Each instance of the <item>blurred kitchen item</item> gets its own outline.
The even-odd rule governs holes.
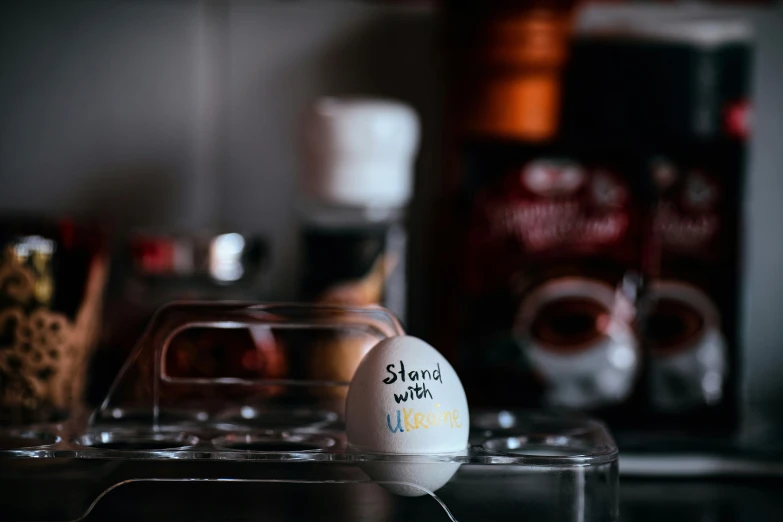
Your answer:
[[[746,140],[750,132],[750,87],[751,33],[747,24],[737,20],[699,20],[669,28],[662,26],[647,32],[654,41],[644,53],[658,59],[649,61],[656,66],[646,71],[644,97],[654,101],[651,80],[672,90],[671,104],[679,103],[687,120],[670,112],[660,114],[661,129],[647,149],[645,173],[654,189],[646,264],[650,286],[641,320],[649,363],[649,401],[662,423],[692,432],[731,433],[737,424],[739,295],[741,257],[740,236],[745,172]],[[676,134],[671,131],[677,125],[684,130]]]
[[[414,109],[400,102],[387,100],[323,98],[316,102],[307,114],[303,135],[303,165],[300,178],[304,202],[302,231],[304,256],[301,295],[306,300],[359,306],[382,304],[404,320],[407,300],[405,211],[412,195],[414,162],[419,140],[419,121]]]
[[[343,382],[350,382],[359,364],[366,354],[375,344],[372,339],[368,339],[366,336],[337,332],[315,345],[312,349],[308,362],[309,373],[314,379]],[[318,395],[343,399],[347,396],[348,387],[326,387],[315,390]],[[343,404],[339,403],[335,409],[342,412]]]
[[[384,305],[404,321],[407,304],[407,235],[405,219],[406,208],[412,196],[414,162],[419,138],[419,121],[413,109],[401,102],[376,99],[351,99],[323,98],[315,103],[308,113],[304,124],[303,155],[305,159],[300,178],[304,201],[302,232],[304,257],[301,295],[304,300],[352,306]],[[310,377],[317,380],[349,382],[365,353],[372,347],[363,336],[332,335],[322,339],[306,362]],[[314,390],[319,397],[335,401],[335,409],[342,410],[347,388],[325,387]]]
[[[497,134],[501,136],[533,140],[550,138],[556,133],[559,111],[560,80],[559,73],[565,59],[568,29],[568,19],[557,10],[531,10],[521,15],[498,19],[493,27],[484,58],[487,65],[496,75],[484,83],[488,90],[480,95],[480,106],[475,119],[475,132]],[[520,39],[528,40],[525,45],[519,46]]]
[[[131,264],[135,276],[151,288],[160,288],[162,292],[169,292],[166,288],[177,284],[196,293],[225,293],[224,289],[231,288],[230,293],[236,294],[241,291],[248,295],[257,290],[259,283],[259,270],[266,258],[266,245],[262,239],[234,232],[193,234],[160,234],[137,232],[132,235],[128,244]]]
[[[625,295],[603,282],[577,277],[565,277],[548,280],[526,297],[515,330],[532,365],[548,382],[545,400],[550,405],[578,408],[595,408],[606,404],[619,403],[630,397],[640,361],[638,344],[633,329],[633,305]]]
[[[668,421],[677,426],[692,425],[692,429],[730,430],[736,420],[737,363],[739,356],[737,348],[739,296],[741,198],[744,173],[744,144],[732,138],[717,138],[681,143],[661,142],[650,156],[647,172],[657,190],[651,207],[646,265],[649,286],[642,308],[641,325],[649,360],[649,400],[654,410],[666,415],[676,414],[682,418]]]
[[[567,57],[573,2],[565,1],[538,0],[533,2],[488,2],[464,3],[447,7],[452,38],[449,46],[454,49],[455,63],[451,66],[463,72],[453,86],[455,98],[459,104],[459,128],[471,134],[498,138],[525,140],[530,142],[550,139],[556,134],[559,122],[562,68]]]
[[[749,29],[740,20],[660,19],[582,26],[563,70],[563,106],[560,132],[525,133],[525,112],[516,113],[517,130],[512,132],[498,116],[498,127],[489,129],[493,110],[486,93],[496,91],[482,85],[520,74],[498,66],[497,76],[488,73],[485,58],[500,41],[513,50],[513,38],[495,38],[492,18],[482,26],[474,19],[474,52],[464,50],[453,60],[459,104],[470,109],[458,112],[451,186],[455,228],[466,234],[443,252],[459,262],[462,284],[447,298],[454,303],[443,323],[464,326],[451,342],[460,347],[462,377],[473,394],[495,405],[555,406],[596,409],[617,428],[657,432],[728,434],[735,426],[740,208],[744,171],[745,140],[749,132],[748,78],[750,58]],[[525,56],[532,41],[519,32],[513,57]],[[482,107],[488,107],[480,126],[470,123]],[[508,25],[509,11],[503,11],[500,35]],[[530,108],[530,118],[537,121],[542,115]],[[640,349],[648,359],[642,365]]]
[[[731,434],[737,420],[737,329],[739,304],[740,238],[746,147],[745,142],[750,132],[749,83],[753,37],[747,22],[734,18],[660,16],[650,17],[586,17],[574,42],[566,77],[564,131],[573,136],[599,136],[613,140],[624,140],[636,155],[646,209],[642,265],[645,287],[640,299],[639,328],[646,354],[643,410],[647,413],[633,418],[632,427],[685,434],[704,433]]]
[[[712,301],[701,291],[687,283],[656,280],[649,288],[645,338],[651,360],[649,371],[649,387],[650,401],[656,409],[666,412],[676,412],[690,409],[697,406],[719,404],[723,399],[723,391],[728,367],[726,342],[721,331],[720,314]]]
[[[642,358],[634,331],[640,250],[641,212],[632,177],[632,163],[616,148],[597,145],[590,147],[561,140],[546,146],[521,143],[479,144],[474,142],[466,147],[469,179],[465,188],[466,236],[463,246],[464,268],[460,298],[465,315],[455,322],[462,326],[462,353],[464,368],[480,378],[478,385],[487,395],[487,400],[526,406],[542,405],[591,409],[623,404],[631,397]]]
[[[473,397],[494,405],[587,408],[615,407],[627,401],[634,392],[641,356],[633,328],[639,255],[640,214],[631,152],[617,143],[597,140],[571,140],[559,134],[562,71],[567,59],[571,13],[569,3],[542,2],[534,5],[480,12],[456,8],[453,32],[460,53],[451,59],[458,109],[454,168],[457,173],[454,228],[465,233],[444,251],[453,258],[442,264],[459,264],[458,285],[449,298],[456,303],[443,325],[458,325],[459,366]]]
[[[0,340],[0,424],[22,424],[58,420],[78,411],[83,399],[88,362],[99,333],[104,288],[108,267],[105,238],[96,228],[76,224],[68,219],[59,221],[4,218],[0,224]]]
[[[711,141],[717,139],[745,140],[750,132],[749,76],[751,61],[752,33],[749,23],[737,18],[688,17],[671,15],[655,17],[628,16],[615,18],[598,16],[585,17],[573,42],[569,64],[566,70],[563,129],[569,135],[599,134],[608,137],[622,136],[645,145]]]
[[[289,373],[289,362],[280,343],[273,338],[268,328],[264,327],[250,326],[246,328],[190,328],[181,332],[171,339],[165,361],[167,375],[173,378],[216,378],[245,379],[262,377],[270,380],[285,378]],[[274,395],[281,390],[276,387],[265,387],[262,391],[269,395]]]
[[[104,334],[93,364],[90,398],[94,403],[103,397],[155,312],[163,305],[171,301],[194,300],[257,300],[264,295],[263,267],[268,255],[266,243],[262,238],[233,232],[179,234],[140,232],[132,234],[115,260],[117,278],[113,278],[113,293],[108,302]],[[182,361],[189,368],[194,365],[209,365],[215,361]],[[243,338],[247,347],[254,347],[252,332],[246,332]],[[210,334],[213,341],[218,344],[230,341],[220,338],[220,331]],[[175,342],[190,342],[184,333]],[[212,351],[205,349],[198,353],[208,357]]]

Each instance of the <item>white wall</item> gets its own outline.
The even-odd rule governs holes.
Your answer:
[[[33,1],[0,3],[0,210],[115,216],[118,223],[187,225],[199,213],[192,200],[197,188],[190,183],[196,142],[193,115],[196,93],[193,87],[197,65],[194,49],[200,13],[188,2],[47,2]]]
[[[754,137],[751,143],[751,156],[746,187],[745,214],[745,286],[742,323],[743,327],[742,336],[745,355],[741,371],[745,385],[745,399],[748,405],[747,436],[751,441],[757,438],[779,440],[783,433],[783,9],[779,9],[777,15],[761,14],[754,16],[758,37],[754,94]],[[777,419],[773,426],[768,424],[767,418]]]

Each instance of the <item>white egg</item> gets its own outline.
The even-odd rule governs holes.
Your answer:
[[[464,389],[454,369],[438,351],[420,339],[408,336],[398,336],[381,341],[364,357],[354,375],[346,400],[346,423],[348,442],[355,449],[394,454],[423,454],[456,452],[466,449],[469,430],[469,413]]]
[[[469,432],[469,413],[464,389],[454,369],[438,351],[420,339],[407,336],[399,336],[380,341],[363,359],[355,373],[346,399],[346,426],[348,442],[352,450],[387,454],[416,455],[457,453],[466,450]],[[414,461],[376,461],[361,466],[375,481],[395,483],[385,485],[388,489],[398,494],[409,496],[423,495],[443,486],[458,469],[460,463],[422,463]]]

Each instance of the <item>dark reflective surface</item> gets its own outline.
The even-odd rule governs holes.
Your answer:
[[[629,480],[621,481],[620,508],[620,522],[741,522],[777,522],[783,519],[783,480]]]

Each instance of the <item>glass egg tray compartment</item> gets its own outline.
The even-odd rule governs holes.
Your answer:
[[[395,317],[383,308],[350,308],[334,306],[176,303],[160,310],[101,405],[89,416],[74,415],[68,422],[0,429],[0,520],[147,520],[398,521],[504,521],[532,517],[539,521],[616,521],[618,514],[618,449],[603,424],[585,417],[513,411],[472,411],[469,446],[456,454],[394,455],[354,450],[347,444],[342,407],[352,371],[365,351],[381,339],[404,333]],[[201,343],[207,330],[247,330],[256,359],[249,358],[232,337],[232,357],[220,342]],[[323,361],[343,361],[345,367],[332,367]]]

